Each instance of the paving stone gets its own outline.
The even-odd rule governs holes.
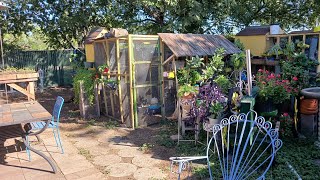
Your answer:
[[[132,157],[139,156],[143,154],[142,152],[138,150],[138,148],[133,147],[129,147],[125,149],[121,149],[118,153],[119,156],[122,157]]]
[[[100,155],[102,156],[97,156],[93,158],[93,162],[95,165],[104,166],[105,166],[105,167],[113,164],[120,163],[121,161],[121,157],[116,155]]]
[[[0,175],[0,179],[3,180],[25,180],[25,178],[23,174],[24,173],[16,173],[14,174],[8,174]]]
[[[70,174],[69,174],[65,176],[67,180],[74,180],[78,179],[77,180],[81,178],[86,179],[86,178],[89,179],[88,177],[94,174],[100,173],[100,171],[95,168],[89,168],[91,169],[87,169],[80,171]]]
[[[135,156],[132,161],[133,164],[139,167],[153,167],[160,163],[160,161],[152,158],[149,156],[145,154],[143,155]]]
[[[108,166],[105,170],[105,171],[109,173],[107,174],[112,177],[117,177],[119,178],[129,176],[133,174],[137,169],[137,166],[133,165],[134,164],[124,163],[119,163]]]
[[[91,138],[81,138],[83,139],[79,139],[74,145],[78,148],[91,148],[91,147],[99,145],[99,142]]]
[[[157,168],[153,167],[155,168],[141,168],[137,170],[134,174],[134,178],[137,180],[141,180],[158,179],[165,179],[166,177],[166,176],[162,171],[161,169]]]
[[[61,170],[65,175],[74,173],[80,171],[82,171],[86,169],[94,168],[94,167],[89,161],[85,160],[80,160],[78,161],[74,161],[76,162],[71,161],[67,163],[59,164],[59,166]]]
[[[89,149],[90,154],[94,156],[105,155],[109,154],[109,150],[108,146],[100,145],[96,145],[98,146],[94,146],[90,148]]]

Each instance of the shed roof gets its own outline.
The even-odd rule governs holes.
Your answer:
[[[160,37],[173,53],[176,57],[194,56],[198,55],[199,56],[210,56],[214,54],[217,48],[224,48],[226,54],[232,54],[241,52],[241,50],[239,49],[232,43],[223,36],[221,35],[198,34],[185,34],[163,33],[157,33]]]
[[[301,31],[293,31],[288,34],[300,34],[313,33],[317,33],[312,30],[303,30]]]
[[[264,26],[249,26],[240,31],[236,36],[248,36],[261,35],[265,35],[270,32],[270,26],[268,25]]]
[[[102,31],[106,29],[103,27],[95,27],[93,28],[92,28],[90,32],[88,34],[85,40],[85,44],[89,44],[93,43],[93,41],[97,38],[98,38],[102,36],[103,37],[101,33],[104,32]]]

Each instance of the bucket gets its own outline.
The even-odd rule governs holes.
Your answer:
[[[271,25],[270,26],[270,35],[279,34],[280,34],[280,25],[278,24],[273,24]]]

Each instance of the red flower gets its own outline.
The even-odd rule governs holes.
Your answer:
[[[281,77],[279,73],[277,76],[279,79]]]
[[[296,76],[292,78],[294,81],[298,81],[298,78]]]
[[[103,72],[106,73],[108,73],[109,69],[107,68],[105,68]]]
[[[283,116],[287,117],[288,116],[290,115],[286,112],[282,114],[284,115]]]
[[[275,77],[275,76],[272,72],[269,76],[268,74],[268,78],[270,79],[274,79]]]

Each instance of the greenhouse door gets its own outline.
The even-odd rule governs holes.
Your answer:
[[[159,75],[161,66],[159,59],[158,36],[147,36],[131,35],[131,43],[132,54],[131,58],[132,72],[133,101],[133,106],[135,126],[144,126],[152,124],[157,122],[161,119],[160,92],[160,82]]]

